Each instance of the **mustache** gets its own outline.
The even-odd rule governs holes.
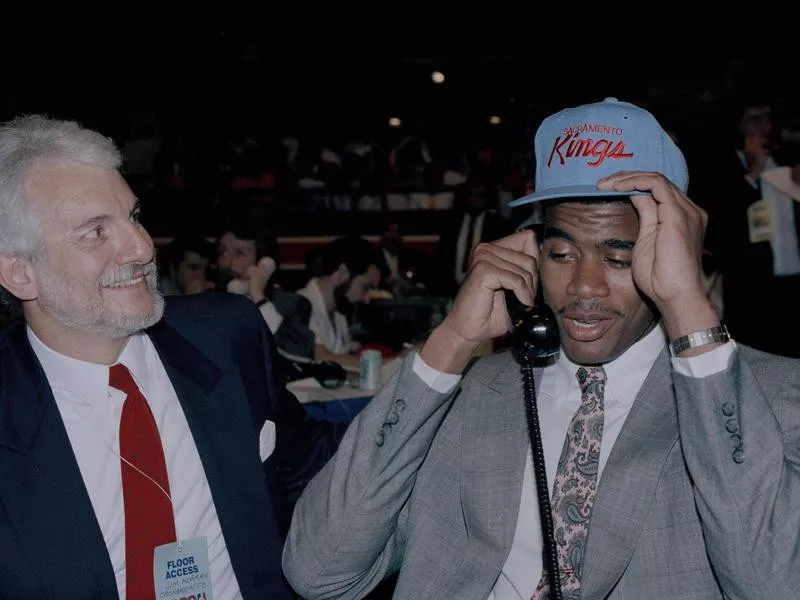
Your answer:
[[[585,302],[578,301],[562,307],[555,312],[562,317],[567,311],[573,310],[583,312],[599,313],[611,317],[624,317],[625,315],[621,311],[608,307],[603,306],[599,300],[593,300]]]
[[[154,279],[157,275],[157,268],[154,261],[144,265],[140,264],[135,264],[124,266],[113,272],[105,274],[99,281],[100,287],[105,287],[143,277],[149,280]]]

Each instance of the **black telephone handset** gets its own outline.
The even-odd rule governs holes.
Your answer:
[[[545,362],[559,354],[560,348],[560,341],[557,323],[552,309],[544,303],[537,302],[532,308],[521,303],[512,292],[506,292],[506,302],[512,323],[512,345],[515,358],[520,364]]]
[[[533,307],[526,306],[517,299],[513,292],[507,291],[505,295],[506,303],[513,327],[511,335],[515,359],[520,363],[523,377],[527,420],[541,524],[544,550],[543,555],[543,568],[548,576],[551,600],[561,600],[562,596],[558,558],[544,455],[542,444],[535,389],[534,366],[551,360],[560,352],[560,341],[556,319],[552,310],[545,303],[537,301]]]

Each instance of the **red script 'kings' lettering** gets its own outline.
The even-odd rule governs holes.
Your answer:
[[[565,136],[556,138],[547,163],[548,168],[550,167],[554,156],[557,156],[560,164],[565,165],[565,159],[582,157],[587,158],[587,165],[591,167],[598,167],[608,158],[616,160],[632,158],[634,153],[625,153],[625,144],[623,140],[616,141],[605,139],[594,140],[590,138],[579,138],[579,134],[570,133]]]

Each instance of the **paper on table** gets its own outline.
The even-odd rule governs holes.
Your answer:
[[[322,388],[321,384],[313,377],[308,377],[303,379],[293,381],[290,385],[295,388]]]
[[[313,377],[290,382],[287,387],[295,396],[300,403],[335,400],[345,400],[351,398],[357,398],[374,395],[375,390],[369,391],[361,390],[355,385],[346,385],[336,388],[325,388]],[[381,385],[385,384],[400,367],[403,361],[402,357],[395,357],[384,362],[381,368]]]

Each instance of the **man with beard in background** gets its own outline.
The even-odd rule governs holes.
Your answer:
[[[219,290],[244,295],[255,303],[275,339],[276,346],[286,354],[304,359],[313,359],[315,350],[314,335],[309,326],[311,307],[306,298],[282,288],[276,284],[273,277],[277,270],[277,240],[271,229],[268,217],[246,205],[233,211],[222,227],[218,245],[216,286]]]

